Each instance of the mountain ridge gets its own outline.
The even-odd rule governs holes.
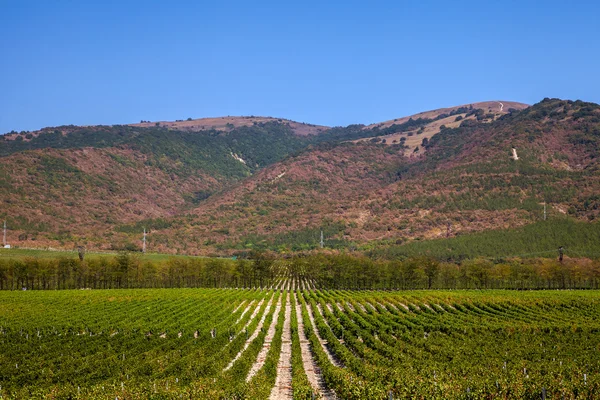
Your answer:
[[[508,113],[510,109],[522,110],[531,106],[529,104],[512,101],[500,100],[495,100],[491,101],[486,101],[470,103],[456,106],[439,108],[421,112],[415,114],[394,119],[367,125],[367,127],[384,126],[389,126],[395,123],[398,124],[404,123],[410,119],[427,118],[434,118],[442,114],[449,114],[458,109],[482,109],[490,113],[498,112],[499,113]]]
[[[1,135],[7,140],[15,140],[19,136],[25,141],[30,141],[32,137],[25,137],[29,134],[35,137],[42,133],[58,130],[64,135],[77,128],[94,128],[122,126],[140,127],[144,128],[161,127],[176,130],[195,132],[206,130],[213,130],[224,131],[243,126],[251,126],[257,124],[271,122],[278,122],[291,125],[292,129],[300,136],[315,135],[333,127],[297,121],[284,118],[251,115],[247,116],[240,116],[228,116],[193,118],[171,121],[166,120],[148,121],[143,120],[138,123],[131,123],[107,125],[68,125],[50,126],[31,131],[10,131]],[[441,114],[449,113],[456,109],[472,107],[476,109],[486,109],[492,113],[492,105],[503,103],[512,108],[520,110],[529,107],[528,104],[504,100],[502,101],[487,101],[471,103],[457,106],[440,108],[381,122],[364,125],[366,129],[404,123],[410,119],[427,118],[433,118]]]
[[[589,103],[547,99],[533,106],[494,102],[476,103],[415,114],[421,117],[393,120],[387,125],[335,127],[316,134],[298,135],[285,120],[258,121],[249,118],[244,125],[195,131],[176,130],[177,126],[149,126],[71,127],[67,134],[49,128],[40,137],[0,140],[0,189],[4,189],[0,211],[14,231],[12,241],[16,245],[47,245],[67,247],[79,244],[105,249],[138,248],[141,228],[149,228],[149,246],[157,251],[202,254],[260,248],[301,249],[315,247],[319,229],[324,229],[330,242],[342,247],[405,242],[527,224],[539,216],[542,200],[550,202],[550,213],[595,220],[599,206],[598,159],[599,106]],[[565,184],[581,185],[581,191],[560,193]],[[511,147],[516,146],[521,160],[517,165],[510,160]],[[536,184],[542,178],[547,184]]]

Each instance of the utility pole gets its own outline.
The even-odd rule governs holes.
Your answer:
[[[323,248],[324,248],[324,241],[323,230],[321,230],[320,243],[320,247]]]
[[[6,220],[4,221],[3,234],[3,247],[6,247],[7,243],[6,239],[7,231],[7,227]]]
[[[142,252],[145,253],[146,253],[146,230],[144,226],[143,239],[143,243]]]

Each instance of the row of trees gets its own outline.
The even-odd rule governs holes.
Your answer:
[[[549,289],[600,288],[600,262],[587,259],[566,259],[561,263],[554,259],[541,258],[531,259],[514,258],[497,262],[484,258],[466,260],[459,263],[449,262],[442,262],[430,257],[414,257],[399,261],[376,261],[368,258],[345,255],[319,255],[302,258],[298,256],[290,261],[290,269],[296,274],[314,279],[319,287],[342,289],[383,289],[388,290],[401,289]]]
[[[252,259],[242,259],[238,260],[210,258],[173,258],[166,261],[144,261],[138,254],[123,252],[114,257],[90,257],[82,261],[78,259],[65,257],[50,259],[27,258],[19,259],[0,260],[0,290],[41,289],[79,289],[86,288],[99,289],[122,288],[163,288],[186,287],[264,287],[274,280],[276,270],[273,266],[273,259],[260,254],[254,255]]]
[[[0,289],[6,290],[31,289],[67,289],[90,288],[98,289],[119,288],[228,287],[268,287],[281,277],[312,280],[319,288],[346,289],[490,289],[494,288],[519,289],[547,289],[600,288],[600,262],[587,259],[566,259],[562,262],[545,258],[531,259],[516,258],[497,262],[482,258],[467,260],[459,263],[443,262],[427,257],[415,257],[404,260],[374,260],[368,257],[345,254],[303,254],[277,259],[271,254],[254,252],[246,259],[171,258],[165,261],[146,261],[135,255],[125,252],[113,257],[95,257],[83,261],[73,258],[41,259],[32,258],[0,260]]]

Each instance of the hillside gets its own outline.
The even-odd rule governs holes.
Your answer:
[[[186,233],[211,239],[204,244],[241,249],[266,246],[295,249],[317,247],[319,231],[323,226],[331,246],[345,246],[370,242],[383,244],[458,235],[485,230],[520,226],[543,218],[543,201],[547,202],[547,212],[550,217],[565,215],[585,220],[596,220],[600,206],[600,177],[598,170],[600,119],[600,107],[595,104],[547,99],[533,107],[488,121],[464,120],[459,127],[444,129],[428,141],[424,155],[406,157],[401,145],[386,145],[371,142],[331,144],[318,146],[266,169],[229,192],[200,204]],[[510,158],[513,145],[518,152],[519,160]]]
[[[133,126],[150,128],[157,126],[175,130],[196,132],[208,130],[214,130],[226,132],[241,127],[248,127],[268,123],[276,123],[283,124],[289,127],[293,133],[299,136],[307,136],[320,134],[328,129],[328,127],[297,122],[285,119],[280,119],[269,117],[243,116],[228,116],[226,117],[220,117],[195,119],[189,118],[185,120],[171,121],[146,121],[130,125]]]
[[[12,133],[0,140],[0,188],[4,189],[0,214],[9,220],[11,244],[34,247],[40,246],[71,247],[78,242],[92,248],[134,248],[139,246],[140,233],[145,226],[150,231],[149,246],[156,251],[194,253],[228,252],[255,248],[306,249],[318,247],[320,229],[324,230],[327,247],[373,247],[524,225],[542,218],[544,200],[550,216],[565,215],[584,220],[596,220],[600,208],[598,170],[600,119],[598,104],[548,99],[531,107],[511,102],[486,102],[437,110],[373,125],[355,125],[327,129],[284,120],[237,117],[113,126],[47,128],[34,133]],[[514,145],[519,161],[510,157]],[[300,133],[295,127],[309,127]]]
[[[307,139],[297,135],[284,123],[268,122],[231,129],[227,132],[212,130],[198,132],[180,131],[160,127],[104,126],[84,127],[68,126],[44,129],[35,133],[8,134],[0,139],[0,185],[4,190],[0,215],[6,218],[13,231],[12,243],[33,246],[49,244],[56,246],[67,246],[80,241],[91,241],[104,248],[117,248],[131,243],[132,239],[118,226],[136,222],[149,227],[169,225],[163,219],[184,212],[213,194],[230,186],[307,145]],[[158,223],[148,219],[160,219]]]
[[[424,139],[428,140],[445,128],[457,128],[465,121],[476,121],[486,123],[492,122],[504,115],[530,107],[522,103],[503,101],[474,103],[450,108],[444,108],[420,113],[409,117],[405,117],[367,126],[363,129],[380,130],[385,132],[394,131],[377,137],[377,139],[367,138],[356,140],[361,141],[373,140],[379,143],[390,145],[400,143],[406,146],[406,155],[417,155],[423,153],[422,144]],[[402,126],[405,129],[397,129]]]
[[[484,115],[490,114],[493,115],[501,115],[510,113],[512,111],[520,111],[530,106],[523,103],[501,100],[503,101],[492,101],[478,102],[451,107],[437,109],[423,112],[408,116],[373,124],[367,126],[367,128],[372,128],[377,127],[382,128],[386,128],[395,124],[398,125],[403,124],[411,119],[415,120],[422,119],[437,119],[452,115],[459,115],[468,113],[472,111],[482,110],[477,114]]]

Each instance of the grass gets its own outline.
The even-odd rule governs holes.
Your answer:
[[[44,249],[0,249],[0,259],[22,259],[27,258],[50,259],[63,257],[70,258],[78,258],[78,251],[72,251],[52,250]],[[174,258],[209,258],[207,257],[155,253],[138,253],[140,261],[165,261]],[[86,252],[85,259],[94,258],[114,258],[114,256],[118,254],[117,252]]]

